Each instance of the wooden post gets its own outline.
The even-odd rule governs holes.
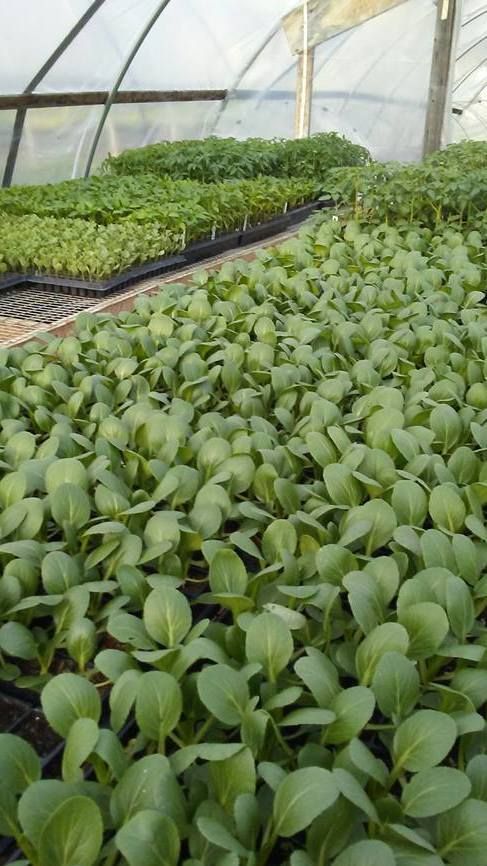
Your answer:
[[[314,48],[308,48],[307,50],[299,54],[297,66],[296,97],[296,103],[294,133],[295,138],[302,138],[310,136],[311,124],[312,98],[313,88],[314,58]]]
[[[442,148],[442,135],[448,98],[448,93],[451,80],[451,68],[454,61],[453,50],[455,39],[457,11],[461,6],[461,0],[438,0],[437,16],[432,58],[429,92],[424,135],[423,156]]]

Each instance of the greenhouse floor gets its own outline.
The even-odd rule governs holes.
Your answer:
[[[0,294],[0,345],[9,346],[20,345],[38,336],[49,334],[60,336],[70,333],[77,315],[84,311],[97,312],[101,310],[115,313],[130,308],[138,295],[145,293],[155,293],[163,283],[190,281],[194,273],[202,268],[213,268],[233,259],[250,259],[254,257],[256,250],[273,245],[295,235],[301,226],[297,225],[291,229],[268,238],[265,242],[259,241],[243,249],[239,247],[224,254],[196,263],[190,268],[170,274],[163,278],[152,278],[131,286],[120,293],[114,293],[111,297],[99,303],[96,298],[84,297],[77,297],[62,293],[30,288],[16,289]]]

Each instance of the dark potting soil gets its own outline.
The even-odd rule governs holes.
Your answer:
[[[28,741],[33,747],[41,759],[50,754],[60,741],[59,737],[49,726],[41,710],[33,709],[29,714],[21,723],[15,733]]]
[[[28,708],[23,703],[8,695],[0,694],[0,733],[9,732],[15,724],[17,722],[28,712]]]

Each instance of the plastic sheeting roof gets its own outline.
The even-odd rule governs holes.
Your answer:
[[[112,105],[96,150],[94,166],[98,166],[108,153],[161,140],[220,135],[293,136],[297,63],[281,25],[281,18],[299,4],[294,0],[171,0],[148,34],[121,83],[121,90],[228,89],[228,97],[222,102],[184,102]],[[400,5],[319,45],[315,50],[314,84],[311,122],[312,132],[337,130],[368,147],[376,158],[415,160],[421,153],[436,12],[435,0],[408,0]],[[110,91],[139,33],[162,0],[106,0],[34,90],[38,93],[103,90]],[[0,4],[2,48],[0,55],[0,94],[21,93],[48,57],[91,4],[93,0],[20,0]],[[83,174],[103,105],[28,109],[13,178],[14,182],[42,182]],[[451,138],[487,138],[487,0],[464,0],[452,87]],[[4,171],[16,112],[0,110],[0,174]]]

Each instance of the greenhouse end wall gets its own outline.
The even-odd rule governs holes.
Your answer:
[[[171,0],[134,57],[121,84],[122,91],[212,89],[229,91],[224,101],[167,102],[111,106],[94,157],[93,170],[97,171],[107,154],[161,140],[208,136],[293,136],[297,80],[297,57],[292,54],[281,18],[298,5],[294,0],[246,0]],[[376,159],[418,160],[421,156],[436,12],[434,0],[406,0],[398,6],[319,45],[315,50],[311,132],[336,130],[368,148]],[[36,93],[103,91],[109,94],[139,34],[160,4],[155,0],[106,0],[39,83]],[[45,182],[83,175],[104,106],[98,105],[28,110],[12,180],[17,183]],[[3,44],[0,59],[0,91],[4,94],[21,93],[45,61],[90,5],[89,0],[53,0],[48,4],[25,0],[0,7],[0,30]],[[464,0],[452,94],[453,115],[448,128],[453,139],[485,136],[487,124],[483,95],[487,82],[484,59],[487,52],[487,2]],[[15,114],[11,111],[0,111],[0,170],[5,166]]]

